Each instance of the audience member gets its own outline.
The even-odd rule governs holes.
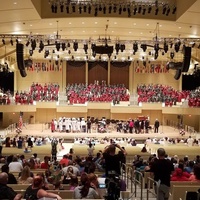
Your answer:
[[[100,198],[99,194],[98,193],[98,188],[95,186],[96,185],[90,182],[87,174],[85,173],[84,172],[81,176],[81,181],[80,179],[81,185],[76,187],[74,190],[74,199],[96,199]]]
[[[0,173],[0,199],[18,200],[21,200],[22,199],[22,195],[21,194],[17,194],[13,189],[7,186],[8,178],[8,174],[4,172]]]
[[[25,192],[24,198],[27,200],[32,199],[36,200],[44,197],[49,198],[55,198],[59,200],[63,199],[58,195],[47,191],[46,192],[43,188],[42,190],[43,182],[43,177],[41,176],[35,176],[33,180],[33,184],[28,187]]]

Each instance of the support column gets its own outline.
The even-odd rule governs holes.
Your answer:
[[[134,72],[133,67],[133,61],[131,61],[131,63],[129,67],[129,90],[131,95],[133,92],[133,77],[134,73],[132,72]]]
[[[110,85],[110,58],[108,61],[108,77],[107,84]]]
[[[88,62],[86,60],[85,69],[85,83],[88,84]]]
[[[179,91],[182,91],[182,79],[183,77],[181,73],[181,76],[179,80]]]
[[[65,91],[67,80],[67,62],[68,61],[62,63],[62,91]]]

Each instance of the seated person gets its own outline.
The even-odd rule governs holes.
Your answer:
[[[51,198],[57,198],[57,200],[61,200],[62,199],[59,195],[49,192],[48,192],[43,189],[42,188],[43,184],[43,180],[42,176],[35,176],[33,180],[33,184],[28,187],[25,192],[24,198],[27,200],[32,199],[36,200],[44,197]]]
[[[3,172],[0,175],[0,199],[18,200],[22,199],[22,195],[21,194],[17,194],[13,189],[7,186],[8,178],[8,177],[7,173]]]
[[[95,184],[91,183],[89,179],[87,174],[85,173],[84,172],[81,176],[81,185],[76,187],[74,190],[74,199],[96,199],[100,198],[100,196],[98,192],[98,189]]]

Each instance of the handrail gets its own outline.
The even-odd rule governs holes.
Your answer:
[[[134,177],[133,175],[133,179],[135,188],[135,198],[137,195],[137,185],[140,185],[141,189],[140,188],[141,197],[140,195],[141,200],[143,199],[143,175],[140,171],[136,170],[134,170],[133,173]]]
[[[158,200],[159,200],[159,194],[158,196],[159,192],[158,194],[159,187],[159,183],[153,179],[149,177],[147,179],[147,200],[149,200],[149,193],[153,194],[156,198]],[[151,185],[155,186],[156,184],[156,189],[154,186],[154,190],[152,190]]]

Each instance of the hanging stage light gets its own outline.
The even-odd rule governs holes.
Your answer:
[[[158,6],[155,10],[155,15],[158,15],[159,10]]]
[[[168,7],[166,14],[166,16],[168,16],[170,12],[170,7]]]
[[[137,11],[137,7],[135,5],[133,12],[134,15],[136,15]]]
[[[165,40],[164,45],[164,52],[167,53],[168,51],[168,45]]]
[[[150,14],[152,10],[152,6],[150,4],[148,7],[148,13]]]
[[[66,47],[66,45],[67,44],[63,43],[60,45],[62,46],[62,50],[65,51]]]
[[[172,11],[172,14],[175,14],[177,9],[175,5]]]
[[[136,41],[133,45],[133,49],[135,53],[136,52],[138,51],[138,43]]]
[[[142,48],[145,53],[147,49],[147,45],[145,44],[141,44],[141,48]]]
[[[86,55],[88,52],[87,53],[88,49],[88,44],[84,44],[84,50]]]

